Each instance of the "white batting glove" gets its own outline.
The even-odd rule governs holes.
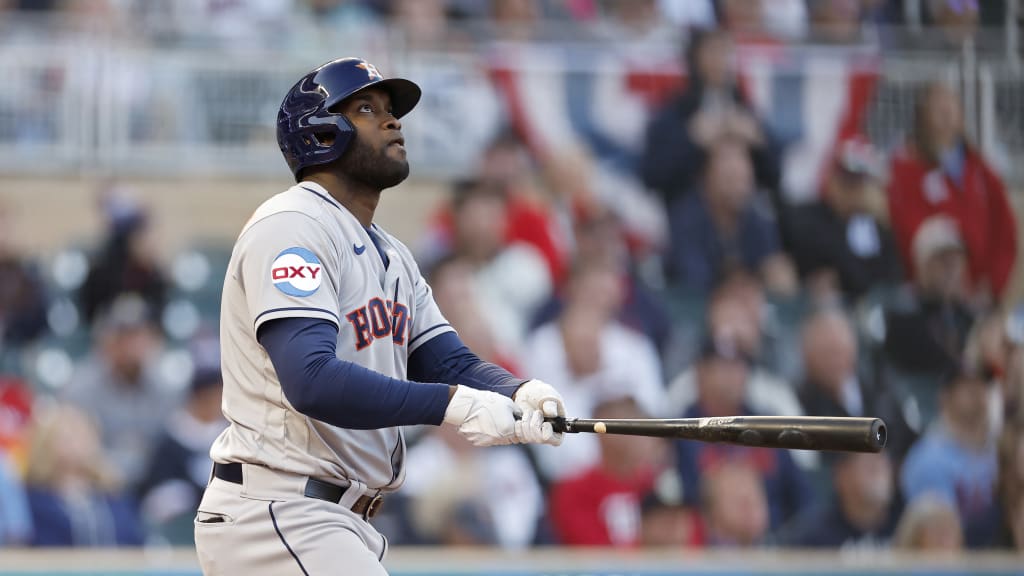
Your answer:
[[[528,412],[538,412],[540,419],[540,428],[532,433],[531,438],[536,437],[544,438],[538,442],[558,446],[563,442],[564,434],[560,432],[554,432],[550,422],[544,422],[543,418],[565,417],[564,401],[560,393],[552,386],[540,380],[532,379],[521,385],[516,391],[513,396],[515,403],[523,410],[525,422]]]
[[[526,408],[523,412],[521,418],[517,419],[516,426],[516,433],[521,442],[525,443],[542,444],[554,444],[556,435],[550,422],[545,422],[543,413],[537,410]],[[559,445],[561,441],[560,437],[554,445]]]
[[[521,435],[523,426],[516,416],[522,414],[521,410],[507,397],[494,392],[474,389],[463,385],[459,385],[449,403],[442,422],[457,426],[460,434],[476,446],[487,446],[504,445],[523,442]]]

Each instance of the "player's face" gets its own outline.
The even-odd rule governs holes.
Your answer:
[[[357,93],[343,103],[341,111],[356,128],[356,136],[340,160],[341,170],[349,177],[367,184],[376,189],[381,190],[395,186],[403,181],[410,173],[399,120],[392,115],[390,97],[384,90],[371,88]]]

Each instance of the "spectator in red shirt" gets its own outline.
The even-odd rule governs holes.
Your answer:
[[[651,491],[658,469],[658,462],[665,462],[666,447],[659,438],[600,435],[601,459],[597,465],[577,475],[558,482],[552,488],[550,503],[551,515],[558,540],[563,544],[573,546],[610,546],[631,547],[639,544],[641,533],[641,503]],[[646,416],[631,397],[624,397],[604,401],[594,408],[593,415],[597,419],[620,418],[641,418]]]
[[[952,90],[943,84],[931,84],[922,91],[917,103],[913,138],[892,156],[890,168],[889,205],[893,230],[907,270],[913,270],[912,240],[920,224],[930,216],[942,213],[953,218],[959,226],[966,248],[972,293],[977,297],[998,299],[1005,292],[1016,257],[1016,224],[1004,185],[976,148],[965,139],[960,102]]]

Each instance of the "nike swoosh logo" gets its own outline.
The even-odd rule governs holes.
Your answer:
[[[365,251],[366,247],[365,245],[355,246],[357,245],[353,244],[354,253],[357,255],[360,255]]]

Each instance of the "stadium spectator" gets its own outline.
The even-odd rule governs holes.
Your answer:
[[[670,469],[662,472],[655,481],[654,489],[641,501],[641,527],[640,542],[641,546],[666,548],[671,547],[698,547],[703,545],[703,529],[698,511],[683,504],[680,481],[676,471]]]
[[[712,339],[734,343],[744,358],[748,360],[744,402],[752,411],[766,415],[801,415],[803,411],[795,392],[789,384],[765,366],[763,319],[764,295],[760,283],[754,278],[742,272],[732,275],[718,286],[712,294],[706,306],[706,334]],[[677,415],[683,413],[697,398],[697,375],[699,363],[688,367],[671,381],[668,388],[668,409],[671,414]]]
[[[0,201],[0,351],[7,349],[16,349],[40,336],[47,328],[46,309],[47,305],[46,290],[35,266],[19,249],[15,244],[17,226],[11,207]]]
[[[654,347],[647,338],[628,329],[615,320],[621,307],[622,289],[618,272],[604,264],[583,262],[574,270],[566,289],[565,305],[558,318],[538,328],[528,339],[521,358],[524,371],[542,379],[559,383],[559,391],[578,417],[588,418],[600,397],[627,395],[633,397],[645,413],[664,417],[664,386],[659,358]],[[597,439],[590,435],[569,435],[560,447],[532,446],[542,477],[549,481],[585,469],[597,462],[599,455]]]
[[[404,42],[413,49],[437,49],[445,46],[449,46],[461,38],[458,30],[449,26],[449,20],[447,12],[448,6],[446,0],[393,0],[389,3],[390,21],[393,27],[399,31]]]
[[[139,546],[143,543],[144,536],[134,503],[120,488],[101,446],[95,423],[81,411],[69,404],[57,404],[40,411],[33,425],[27,462],[26,483],[33,530],[30,542],[31,546],[85,547]]]
[[[526,335],[530,319],[551,294],[552,282],[542,255],[531,245],[524,242],[506,242],[509,202],[499,186],[489,182],[474,180],[455,184],[452,202],[453,228],[449,252],[471,268],[473,277],[472,291],[481,309],[487,311],[484,317],[499,346],[514,352],[519,350]]]
[[[769,498],[761,481],[761,472],[749,462],[737,461],[725,461],[707,470],[701,479],[700,487],[701,493],[700,498],[706,545],[710,547],[750,547],[762,544],[770,529]]]
[[[137,204],[119,195],[117,189],[111,189],[101,200],[107,227],[106,236],[100,248],[92,259],[86,279],[80,289],[79,298],[85,321],[90,324],[94,322],[101,311],[111,304],[121,293],[133,293],[141,295],[158,318],[166,301],[167,281],[156,259],[149,228],[149,215]]]
[[[537,33],[543,31],[540,25],[540,19],[542,15],[540,3],[529,0],[496,0],[491,3],[491,12],[490,17],[496,27],[495,32],[498,37],[506,40],[525,41],[533,39]]]
[[[999,310],[994,310],[988,314],[977,319],[968,334],[962,356],[964,363],[972,367],[985,379],[991,382],[989,406],[989,423],[993,438],[999,435],[1008,416],[1017,408],[1012,398],[1010,379],[1007,377],[1014,346],[1007,336],[1006,326],[1010,318]]]
[[[644,184],[664,198],[666,206],[672,206],[681,197],[692,194],[699,186],[699,175],[703,173],[712,147],[722,139],[735,139],[750,157],[755,182],[758,188],[777,192],[780,180],[781,160],[776,144],[756,117],[753,110],[738,84],[733,64],[732,42],[728,33],[713,30],[693,33],[684,58],[688,76],[686,89],[653,114],[647,125],[640,174]]]
[[[886,304],[884,349],[887,362],[904,371],[937,377],[949,369],[952,363],[961,358],[974,318],[966,291],[966,257],[963,240],[955,222],[945,216],[935,216],[920,224],[913,241],[914,267],[917,272],[911,287]]]
[[[171,545],[193,545],[193,520],[204,490],[208,482],[212,462],[209,456],[209,448],[226,424],[221,412],[221,393],[223,385],[219,363],[212,365],[199,364],[194,372],[185,404],[171,415],[161,436],[156,440],[147,468],[137,491],[140,496],[140,511],[148,526],[157,532]]]
[[[884,218],[885,204],[884,193],[880,187],[880,165],[870,144],[860,138],[851,138],[841,143],[820,199],[791,208],[782,220],[785,226],[784,239],[802,280],[810,293],[828,299],[840,293],[853,303],[874,286],[897,284],[902,276],[894,239]]]
[[[408,498],[407,515],[416,542],[454,546],[482,545],[521,549],[534,543],[540,518],[544,512],[544,496],[524,448],[518,446],[500,447],[484,451],[476,450],[450,427],[433,428],[409,450],[407,457],[410,472],[402,489],[403,498]]]
[[[869,416],[883,418],[890,432],[887,451],[899,463],[917,435],[907,422],[907,413],[913,413],[912,404],[905,398],[901,398],[882,381],[859,374],[858,348],[855,334],[848,318],[841,309],[823,309],[812,314],[804,321],[802,333],[802,347],[804,362],[804,380],[799,392],[800,401],[806,414],[816,416],[843,417]]]
[[[676,461],[683,484],[684,502],[688,505],[697,506],[701,482],[715,467],[727,462],[738,462],[751,467],[761,481],[769,513],[769,524],[773,530],[793,518],[811,502],[812,492],[804,473],[796,466],[790,453],[785,450],[754,448],[744,446],[711,444],[685,440],[676,441]],[[725,339],[708,339],[703,346],[697,369],[698,398],[681,417],[717,417],[756,414],[743,402],[750,361],[734,343]]]
[[[893,548],[914,551],[926,551],[931,554],[954,554],[960,552],[964,547],[961,521],[955,506],[946,500],[933,494],[925,494],[910,503],[906,508],[900,520],[893,538]]]
[[[684,196],[674,203],[669,212],[669,227],[672,241],[669,268],[676,282],[692,294],[707,294],[719,280],[733,269],[741,269],[759,275],[771,293],[792,294],[796,287],[795,271],[790,260],[781,252],[779,233],[772,210],[755,192],[750,161],[742,145],[734,140],[721,140],[709,148],[701,191]]]
[[[149,310],[142,299],[133,295],[121,295],[100,318],[94,328],[94,347],[80,362],[64,393],[65,399],[82,409],[98,423],[104,449],[108,454],[116,472],[129,489],[134,489],[144,472],[155,442],[164,429],[165,421],[180,403],[180,391],[174,389],[160,373],[157,360],[162,346],[161,338],[153,323]]]
[[[857,42],[861,40],[861,24],[866,2],[862,0],[808,0],[807,4],[808,8],[810,24],[810,34],[808,39],[813,42],[828,44],[848,44]]]
[[[899,517],[899,508],[895,494],[893,467],[887,454],[839,453],[831,469],[834,492],[813,509],[784,530],[777,540],[780,545],[795,547],[877,549],[887,548]]]
[[[927,0],[924,4],[926,8],[927,21],[937,33],[929,36],[933,41],[926,43],[929,48],[937,48],[960,49],[963,43],[969,39],[975,37],[979,23],[979,0]],[[990,1],[986,4],[998,4]]]
[[[913,137],[891,157],[888,193],[892,226],[906,270],[916,277],[922,273],[917,266],[915,238],[924,222],[934,215],[946,215],[955,221],[962,236],[972,296],[972,300],[998,300],[1005,292],[1017,255],[1016,222],[1003,182],[964,134],[961,104],[956,94],[945,84],[929,84],[919,95],[915,108]]]
[[[673,39],[675,30],[660,16],[656,0],[635,0],[627,3],[619,2],[608,2],[603,4],[602,17],[596,26],[596,37],[601,40],[620,43],[628,42],[633,50],[642,50],[641,46],[647,43],[657,45]]]
[[[516,357],[498,342],[494,335],[491,325],[481,307],[479,300],[479,293],[475,291],[473,269],[469,263],[455,256],[449,256],[432,265],[429,276],[429,281],[436,303],[444,316],[458,333],[463,342],[478,356],[483,360],[497,364],[514,374],[520,373]]]
[[[956,507],[963,526],[965,544],[971,549],[993,545],[1001,521],[995,491],[997,475],[997,452],[988,422],[989,382],[961,367],[945,378],[940,398],[940,417],[911,449],[904,462],[901,477],[901,487],[905,500],[910,504],[927,494],[933,494]]]
[[[500,133],[483,153],[479,163],[479,179],[489,184],[497,184],[507,197],[507,215],[506,242],[515,243],[520,242],[533,246],[543,255],[553,282],[558,286],[564,281],[569,269],[571,233],[563,224],[572,221],[572,215],[557,205],[552,193],[541,185],[539,171],[528,147],[519,136],[509,129]]]
[[[641,526],[641,503],[653,488],[666,448],[661,439],[610,434],[598,435],[600,446],[600,458],[597,463],[555,483],[551,489],[550,504],[550,516],[555,524],[556,535],[560,543],[570,546],[605,546],[630,547],[640,544]],[[598,419],[647,417],[632,397],[601,399],[593,410],[593,417]]]
[[[575,261],[580,262],[600,262],[618,271],[623,289],[623,301],[616,319],[623,325],[650,338],[659,351],[664,351],[669,340],[672,327],[666,305],[655,291],[650,288],[640,275],[635,261],[630,257],[628,239],[619,220],[611,213],[605,212],[585,218],[578,219],[575,223]],[[539,326],[557,317],[564,306],[565,295],[558,291],[543,305],[535,316],[533,324]]]

